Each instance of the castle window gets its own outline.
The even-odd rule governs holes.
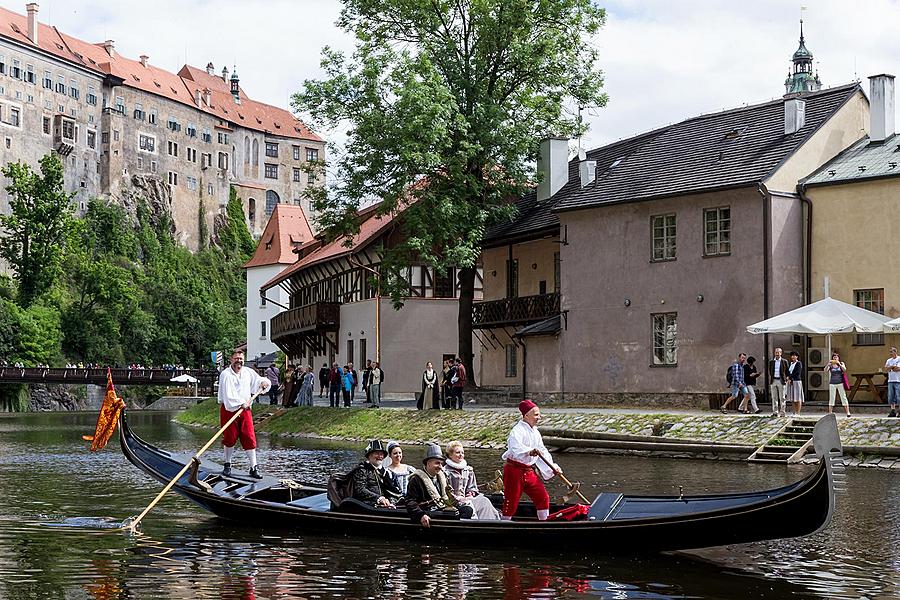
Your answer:
[[[301,150],[300,146],[294,145],[293,147],[292,145],[293,153],[293,159],[296,160],[300,160],[301,158]]]
[[[278,144],[271,142],[266,142],[265,147],[265,155],[269,157],[278,158]]]
[[[312,148],[306,148],[306,158],[307,162],[311,162],[318,161],[318,149]]]
[[[34,66],[29,63],[26,67],[25,76],[25,80],[27,83],[34,84],[36,83],[36,76],[34,70]]]
[[[45,69],[43,79],[43,89],[53,89],[52,75],[51,71]]]
[[[300,182],[301,180],[301,169],[297,167],[293,168],[293,181],[296,182]]]
[[[271,179],[278,179],[278,165],[266,163],[265,166],[265,177]]]

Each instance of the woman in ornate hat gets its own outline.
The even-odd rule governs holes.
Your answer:
[[[466,463],[464,445],[459,441],[451,441],[446,448],[447,457],[445,465],[445,469],[452,494],[458,503],[471,505],[475,514],[474,518],[485,520],[500,520],[500,514],[487,497],[479,492],[474,470]]]
[[[505,498],[501,517],[506,520],[511,519],[516,513],[523,490],[533,502],[539,520],[546,520],[549,514],[549,496],[541,479],[548,480],[563,471],[553,461],[543,442],[537,426],[541,418],[540,410],[534,402],[528,399],[521,401],[518,407],[523,419],[515,425],[508,436],[508,450],[501,456],[505,462],[503,473],[504,492]]]
[[[399,501],[402,495],[393,474],[382,465],[386,455],[385,448],[381,440],[371,440],[366,448],[365,459],[352,473],[353,489],[353,498],[377,507],[396,508],[395,502]]]
[[[439,513],[451,517],[472,518],[473,510],[471,506],[458,504],[453,496],[444,471],[445,459],[439,446],[433,443],[429,443],[423,460],[424,470],[418,468],[409,480],[406,497],[406,507],[411,519],[415,523],[420,523],[426,528],[430,527],[432,514]]]

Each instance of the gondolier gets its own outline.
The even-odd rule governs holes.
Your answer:
[[[231,463],[236,442],[239,438],[242,446],[247,453],[250,465],[250,476],[257,479],[262,479],[257,466],[256,448],[257,446],[251,410],[252,400],[251,395],[258,393],[264,393],[272,387],[269,379],[260,376],[251,368],[243,369],[244,353],[236,350],[231,356],[231,366],[220,373],[218,389],[218,402],[220,406],[220,424],[225,425],[228,421],[242,406],[245,410],[241,414],[222,435],[224,450],[224,462],[223,475],[227,476],[231,475]]]
[[[537,426],[541,418],[540,410],[534,402],[526,399],[521,402],[518,407],[523,419],[515,425],[508,436],[507,451],[501,456],[505,463],[503,472],[504,500],[502,513],[503,519],[508,520],[516,513],[521,495],[524,490],[534,504],[538,520],[546,520],[549,514],[549,496],[541,479],[548,480],[556,474],[562,473],[562,469],[554,463],[543,442]],[[535,470],[540,474],[540,479]]]

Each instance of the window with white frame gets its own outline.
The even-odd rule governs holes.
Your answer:
[[[296,182],[300,182],[301,180],[301,169],[297,167],[293,168],[293,181]]]
[[[274,179],[278,179],[278,165],[274,164],[266,163],[265,166],[265,178]]]
[[[70,79],[70,83],[69,92],[70,96],[75,99],[79,99],[80,93],[77,80],[74,79]]]
[[[51,117],[45,115],[42,118],[42,132],[46,135],[50,135],[52,131]]]
[[[265,155],[269,157],[278,158],[278,144],[275,142],[265,142]]]
[[[87,146],[92,149],[96,149],[96,131],[92,130],[88,130],[86,140]]]
[[[266,321],[261,321],[260,324],[260,338],[264,340],[267,336],[267,325]]]
[[[651,216],[652,251],[652,261],[661,261],[674,260],[676,257],[676,217],[674,213],[669,214]]]
[[[178,184],[178,173],[173,171],[169,171],[168,174],[168,183],[173,186],[177,186]]]
[[[731,228],[730,207],[717,207],[704,210],[704,230],[705,234],[704,247],[704,256],[718,256],[729,255],[731,252],[731,245],[730,232]]]
[[[880,314],[884,314],[884,288],[878,288],[876,289],[859,289],[853,290],[854,300],[855,305],[861,308]],[[860,333],[855,335],[854,345],[884,345],[884,333]]]
[[[197,153],[196,149],[192,148],[187,148],[186,153],[186,157],[189,162],[197,163]]]
[[[297,145],[293,145],[295,146],[292,146],[293,154],[293,159],[296,160],[300,160],[301,158],[301,147]]]
[[[652,322],[653,365],[677,365],[677,313],[659,313],[651,315]]]
[[[97,98],[96,91],[93,85],[88,85],[88,91],[86,97],[86,101],[88,105],[97,106]]]
[[[168,155],[176,157],[178,156],[178,142],[168,141],[167,144],[167,151]]]
[[[156,109],[150,109],[148,115],[148,122],[152,125],[156,125],[157,121],[157,114],[158,114]]]
[[[65,76],[60,74],[57,79],[55,91],[58,93],[64,94],[66,93]]]
[[[12,67],[10,70],[10,77],[17,79],[21,79],[21,73],[22,73],[20,60],[14,59],[13,58]]]
[[[318,149],[312,148],[306,148],[306,161],[311,162],[318,161]]]
[[[197,190],[198,184],[197,178],[191,176],[187,176],[186,179],[187,188],[192,191]]]
[[[43,77],[43,89],[53,89],[52,72],[45,69]]]
[[[155,153],[155,137],[143,134],[139,134],[139,149],[146,152]]]
[[[33,65],[27,63],[25,73],[25,80],[27,83],[34,84],[36,83],[36,77]]]

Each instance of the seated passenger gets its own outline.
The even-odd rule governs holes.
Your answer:
[[[376,507],[383,507],[396,508],[395,502],[399,501],[402,495],[392,473],[383,467],[383,461],[386,455],[384,447],[380,440],[372,440],[366,447],[365,460],[352,471],[352,497],[356,499]]]
[[[420,523],[427,528],[431,526],[431,516],[436,513],[468,519],[473,517],[473,510],[471,506],[465,505],[457,506],[456,501],[453,497],[443,470],[445,460],[438,445],[432,443],[427,446],[426,454],[423,460],[424,470],[417,469],[410,478],[405,499],[406,507],[412,521]]]
[[[389,442],[387,449],[390,462],[387,468],[394,476],[400,490],[405,496],[407,489],[409,476],[415,472],[415,468],[402,462],[403,456],[403,452],[401,446],[396,442]]]
[[[489,498],[479,492],[474,471],[467,463],[465,459],[464,447],[460,441],[453,441],[446,447],[447,457],[445,471],[452,495],[459,504],[472,506],[474,513],[473,518],[487,520],[500,520],[501,516],[498,510],[494,507]]]

